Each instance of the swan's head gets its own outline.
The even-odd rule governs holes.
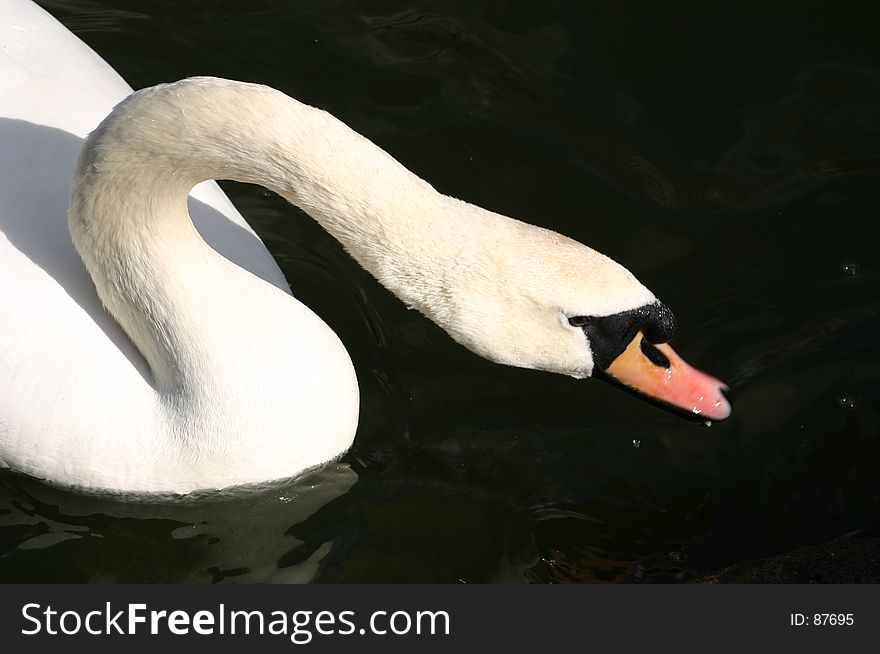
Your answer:
[[[449,331],[455,339],[487,359],[509,365],[558,373],[578,378],[597,377],[612,380],[657,401],[707,419],[722,420],[732,411],[723,393],[727,387],[718,380],[689,366],[667,345],[677,329],[674,314],[620,264],[582,244],[555,233],[510,220],[499,237],[498,225],[492,230],[496,237],[471,261],[469,256],[456,267],[452,306],[456,308]]]

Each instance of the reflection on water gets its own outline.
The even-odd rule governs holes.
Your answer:
[[[780,92],[755,100],[742,110],[742,137],[721,155],[715,165],[718,178],[705,192],[710,202],[736,204],[742,207],[784,204],[795,196],[845,176],[878,169],[880,165],[880,118],[876,109],[880,103],[880,71],[855,67],[821,65],[813,67],[801,73]]]
[[[194,74],[211,74],[265,82],[340,116],[445,192],[568,234],[607,252],[633,269],[676,312],[681,329],[675,344],[685,357],[733,384],[733,419],[707,429],[670,416],[603,385],[495,366],[475,358],[385,292],[312,222],[263,190],[230,183],[225,188],[279,261],[297,294],[332,326],[351,352],[362,388],[361,424],[355,446],[339,466],[277,493],[185,506],[128,506],[62,493],[0,473],[0,580],[184,581],[682,581],[737,561],[775,553],[862,528],[877,520],[880,486],[880,350],[876,343],[880,290],[876,212],[880,162],[880,58],[874,32],[878,17],[805,3],[650,5],[637,12],[615,4],[365,0],[156,3],[148,0],[42,0],[137,87]]]
[[[196,501],[152,503],[145,500],[124,503],[108,497],[85,496],[50,488],[37,481],[11,475],[0,477],[5,509],[0,515],[0,527],[6,539],[15,542],[17,557],[0,557],[0,577],[6,580],[73,581],[100,583],[145,582],[244,582],[299,583],[312,581],[333,545],[332,541],[304,543],[291,532],[321,508],[347,492],[358,477],[346,464],[335,464],[297,483],[277,484],[268,489],[213,494]],[[40,566],[27,572],[21,568],[30,562],[42,561]]]

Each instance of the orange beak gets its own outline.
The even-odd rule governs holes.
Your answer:
[[[718,421],[726,419],[733,409],[723,393],[728,387],[717,379],[690,366],[667,344],[650,344],[639,331],[623,352],[607,367],[606,374],[618,382],[642,394],[705,419]]]

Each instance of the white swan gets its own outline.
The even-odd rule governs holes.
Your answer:
[[[718,420],[730,413],[720,382],[685,365],[667,345],[652,346],[669,339],[675,326],[668,310],[621,265],[570,239],[443,195],[334,117],[261,85],[198,77],[133,93],[108,65],[41,9],[23,0],[0,0],[0,460],[4,465],[60,485],[115,491],[183,493],[287,477],[339,457],[352,443],[358,416],[358,384],[349,357],[332,330],[292,296],[270,255],[215,185],[202,186],[190,220],[186,194],[203,180],[232,179],[265,185],[308,212],[387,288],[445,329],[459,343],[492,361],[584,378],[600,371],[671,404]],[[70,174],[73,180],[69,209],[70,243],[64,220]],[[77,138],[93,129],[75,166]]]

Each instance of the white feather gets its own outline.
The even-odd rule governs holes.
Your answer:
[[[195,78],[139,91],[125,98],[89,137],[74,168],[79,141],[129,90],[106,64],[43,11],[22,0],[0,0],[0,260],[0,307],[0,462],[57,484],[122,491],[183,492],[288,477],[337,457],[353,442],[358,412],[357,384],[349,357],[332,330],[289,293],[281,274],[260,241],[214,185],[202,186],[190,220],[186,198],[192,187],[210,179],[230,179],[266,185],[309,213],[366,269],[407,304],[434,320],[462,345],[495,362],[583,377],[592,373],[592,355],[584,332],[567,324],[569,315],[603,316],[647,304],[655,299],[626,269],[576,241],[440,194],[383,151],[330,115],[263,86],[210,78]],[[72,173],[69,225],[76,252],[65,231],[66,195]]]

